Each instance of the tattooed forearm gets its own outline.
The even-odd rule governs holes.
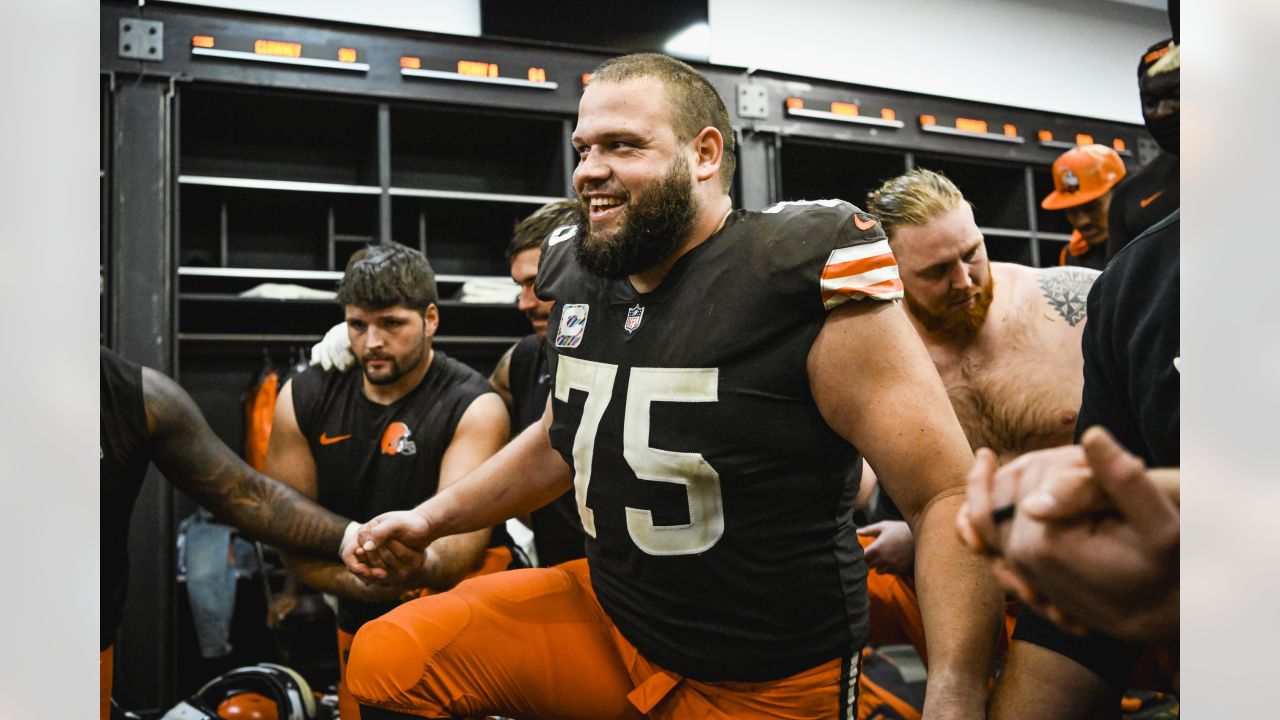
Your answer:
[[[274,545],[330,556],[337,552],[348,520],[311,501],[282,483],[258,473],[236,458],[220,479],[204,484],[210,499],[201,502],[218,515],[255,538]]]
[[[1090,269],[1070,267],[1046,268],[1038,272],[1039,282],[1046,300],[1059,316],[1072,326],[1084,321],[1086,314],[1086,301],[1089,290],[1099,273]]]
[[[276,545],[315,554],[332,555],[338,551],[347,523],[346,519],[310,501],[293,489],[254,470],[225,445],[210,428],[190,397],[171,379],[148,369],[144,374],[144,392],[153,460],[169,481],[222,519],[254,538]]]

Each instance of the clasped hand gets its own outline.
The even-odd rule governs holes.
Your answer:
[[[356,529],[355,541],[342,548],[342,559],[349,571],[366,583],[391,584],[405,584],[412,581],[414,587],[424,586],[430,571],[430,553],[427,548],[431,541],[430,524],[424,516],[414,510],[385,512]]]
[[[1095,427],[1085,433],[1081,444],[1028,453],[999,469],[992,451],[980,449],[968,479],[968,498],[956,521],[962,538],[972,549],[989,557],[995,577],[1003,586],[1069,631],[1080,633],[1092,629],[1134,641],[1166,641],[1177,636],[1178,595],[1179,511],[1168,491],[1156,485],[1142,461],[1125,450],[1103,428]]]

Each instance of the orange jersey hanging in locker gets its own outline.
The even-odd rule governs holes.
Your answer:
[[[268,366],[259,377],[259,381],[247,396],[245,406],[245,437],[244,458],[249,465],[260,472],[263,471],[269,438],[271,433],[273,415],[279,387],[279,375],[274,369]]]

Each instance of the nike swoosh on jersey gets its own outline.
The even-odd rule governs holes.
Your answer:
[[[329,436],[325,433],[323,431],[319,439],[320,444],[325,446],[340,442],[353,437],[349,434],[336,436]]]
[[[875,218],[868,217],[864,220],[861,216],[855,213],[853,217],[853,222],[859,231],[867,231],[873,228],[877,222]]]
[[[824,306],[829,310],[849,300],[857,300],[867,297],[882,300],[900,299],[903,295],[903,288],[896,263],[886,238],[875,242],[834,249],[823,269],[820,282]]]
[[[1166,191],[1161,190],[1148,197],[1140,200],[1140,205],[1143,209],[1149,205],[1162,195]]]

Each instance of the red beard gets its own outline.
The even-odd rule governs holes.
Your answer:
[[[911,313],[928,333],[948,342],[967,343],[975,337],[987,318],[994,295],[994,273],[989,273],[983,286],[966,291],[975,301],[957,309],[945,304],[942,308],[935,308],[924,305],[914,298],[909,292],[905,294],[905,301]],[[962,299],[962,296],[951,295],[944,299],[946,303]]]

